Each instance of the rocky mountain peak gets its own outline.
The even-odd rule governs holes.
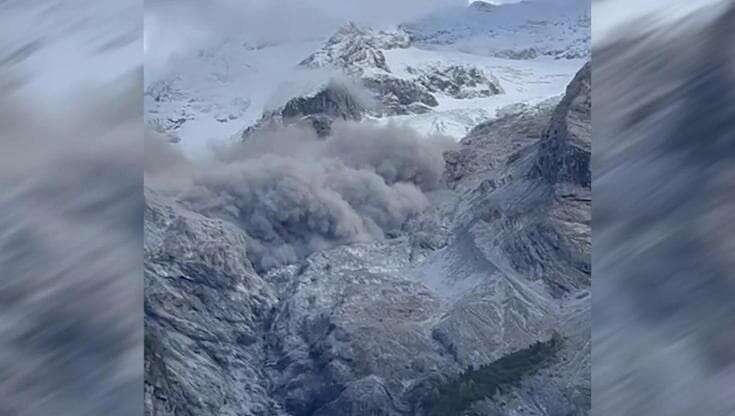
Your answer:
[[[302,124],[312,127],[320,137],[329,135],[332,123],[336,120],[355,121],[360,121],[369,110],[369,106],[349,88],[343,84],[335,81],[331,81],[314,93],[309,95],[292,98],[281,108],[265,113],[254,125],[245,129],[241,135],[243,140],[259,130],[279,127],[285,125]]]
[[[387,64],[382,50],[397,48],[407,48],[410,44],[410,37],[403,31],[376,31],[370,28],[360,26],[354,22],[350,21],[339,28],[334,35],[327,40],[324,46],[301,62],[301,66],[316,68],[328,66],[335,66],[350,73],[361,73],[366,67],[391,72]]]
[[[549,126],[544,133],[536,168],[533,172],[545,178],[553,183],[564,182],[572,183],[586,187],[591,187],[590,159],[592,138],[591,127],[591,66],[589,61],[577,74],[567,88],[565,96],[555,110]]]

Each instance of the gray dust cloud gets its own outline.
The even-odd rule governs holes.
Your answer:
[[[390,125],[382,127],[351,123],[337,123],[331,136],[325,139],[318,138],[310,129],[288,127],[263,133],[243,143],[222,146],[216,150],[217,158],[206,163],[189,162],[172,146],[151,132],[146,135],[146,183],[151,187],[175,192],[180,199],[196,211],[226,219],[238,224],[250,234],[252,259],[261,270],[293,262],[314,251],[339,244],[368,241],[382,238],[428,207],[427,193],[440,187],[444,168],[443,152],[452,148],[453,142],[445,137],[422,137],[411,129]]]

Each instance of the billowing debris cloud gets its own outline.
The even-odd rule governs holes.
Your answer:
[[[217,149],[215,160],[195,166],[176,154],[171,145],[162,142],[149,132],[146,147],[146,180],[150,186],[175,191],[182,201],[198,212],[226,219],[242,227],[252,238],[249,250],[254,264],[262,270],[293,262],[316,250],[339,244],[370,241],[383,238],[387,232],[399,229],[408,219],[424,210],[429,204],[426,193],[440,187],[444,165],[443,152],[452,146],[451,139],[440,137],[422,137],[410,129],[391,125],[383,127],[360,124],[336,124],[330,137],[322,140],[309,130],[292,127],[262,133],[242,144],[228,145]]]

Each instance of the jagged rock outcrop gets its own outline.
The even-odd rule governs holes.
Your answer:
[[[372,114],[378,116],[404,114],[418,114],[428,112],[431,108],[438,105],[438,101],[424,85],[392,75],[383,51],[398,48],[406,48],[410,46],[410,40],[407,34],[401,31],[386,32],[363,28],[352,22],[340,28],[325,44],[322,48],[298,64],[308,68],[332,67],[340,70],[357,84],[369,91],[380,106],[370,109]],[[327,113],[313,117],[319,120],[314,123],[318,131],[327,123],[326,118],[335,118]]]
[[[282,108],[264,114],[256,124],[245,129],[242,134],[243,139],[258,130],[278,128],[287,125],[300,123],[312,126],[319,136],[325,136],[329,134],[334,120],[360,121],[368,111],[369,106],[361,99],[354,94],[346,85],[333,81],[312,95],[290,99]]]
[[[379,73],[363,76],[359,81],[362,85],[375,94],[375,98],[383,105],[375,112],[377,116],[385,115],[421,114],[431,111],[440,104],[435,94],[443,94],[456,99],[463,99],[485,97],[502,94],[503,90],[498,80],[476,67],[465,65],[443,65],[435,64],[421,67],[406,67],[407,77],[401,78],[389,74]]]
[[[269,314],[277,300],[271,286],[255,273],[247,256],[246,234],[234,225],[191,212],[179,204],[147,188],[145,214],[145,368],[146,376],[144,401],[147,414],[152,416],[209,415],[281,415],[280,405],[267,393],[267,379],[264,372],[263,335]]]
[[[365,87],[376,93],[376,97],[381,101],[382,107],[379,111],[392,115],[397,114],[423,113],[431,111],[431,107],[436,107],[438,103],[437,99],[432,95],[426,87],[420,84],[407,80],[386,75],[379,74],[374,76],[363,78],[362,82]]]
[[[488,177],[495,176],[493,172],[503,168],[508,158],[523,148],[535,143],[542,137],[550,122],[552,113],[558,100],[553,98],[534,106],[523,104],[511,106],[500,113],[496,119],[482,123],[474,127],[461,142],[461,146],[457,149],[446,153],[445,158],[447,163],[445,175],[449,186],[453,188],[460,186],[466,187],[475,186]]]
[[[409,35],[401,31],[388,32],[384,31],[377,31],[367,28],[362,28],[352,21],[341,27],[326,43],[322,48],[302,61],[299,65],[311,68],[320,68],[326,66],[335,66],[342,69],[348,74],[357,75],[361,74],[367,69],[378,69],[387,72],[391,72],[386,62],[385,56],[381,50],[397,48],[405,48],[411,45]]]
[[[560,103],[556,107],[543,137],[535,143],[512,154],[495,178],[485,180],[471,194],[470,201],[475,197],[482,201],[481,208],[493,231],[493,238],[510,262],[508,266],[528,279],[542,279],[555,297],[589,287],[590,281],[589,258],[590,240],[589,231],[591,190],[589,184],[589,165],[591,145],[590,90],[590,69],[588,63],[578,72]],[[471,138],[471,143],[483,142],[483,136],[476,133]],[[493,135],[486,135],[492,143]]]
[[[553,114],[550,125],[544,134],[544,140],[542,141],[536,168],[534,173],[539,175],[554,183],[561,182],[569,182],[589,188],[591,184],[590,155],[591,149],[591,92],[590,77],[591,67],[589,62],[575,77],[568,87],[565,96]]]
[[[418,68],[410,67],[406,69],[408,73],[416,76],[416,82],[417,82],[431,92],[440,92],[458,99],[485,97],[502,94],[503,90],[498,80],[491,75],[487,75],[483,70],[472,66],[464,65],[429,65],[431,66]]]
[[[309,97],[298,97],[287,102],[281,112],[283,118],[288,119],[305,116],[318,115],[323,115],[344,120],[351,120],[358,121],[361,119],[365,109],[349,91],[346,87],[336,83],[332,83],[314,95]]]

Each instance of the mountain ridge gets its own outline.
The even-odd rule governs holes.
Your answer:
[[[434,15],[379,31],[353,22],[339,27],[330,38],[265,44],[230,37],[220,44],[174,60],[171,73],[148,83],[145,103],[147,124],[170,136],[191,156],[201,157],[209,143],[236,140],[246,131],[291,100],[317,93],[334,80],[342,81],[345,76],[356,79],[355,84],[366,90],[363,94],[373,95],[382,109],[370,112],[368,119],[379,124],[395,122],[408,125],[424,133],[445,134],[459,140],[480,122],[496,119],[498,112],[519,103],[534,105],[560,93],[589,53],[589,27],[583,5],[555,8],[534,2],[498,6],[498,12],[481,12],[469,7],[451,9],[444,15]],[[434,42],[429,40],[437,32],[453,37],[448,41]],[[167,88],[171,94],[156,93]],[[465,21],[471,30],[462,29]]]

